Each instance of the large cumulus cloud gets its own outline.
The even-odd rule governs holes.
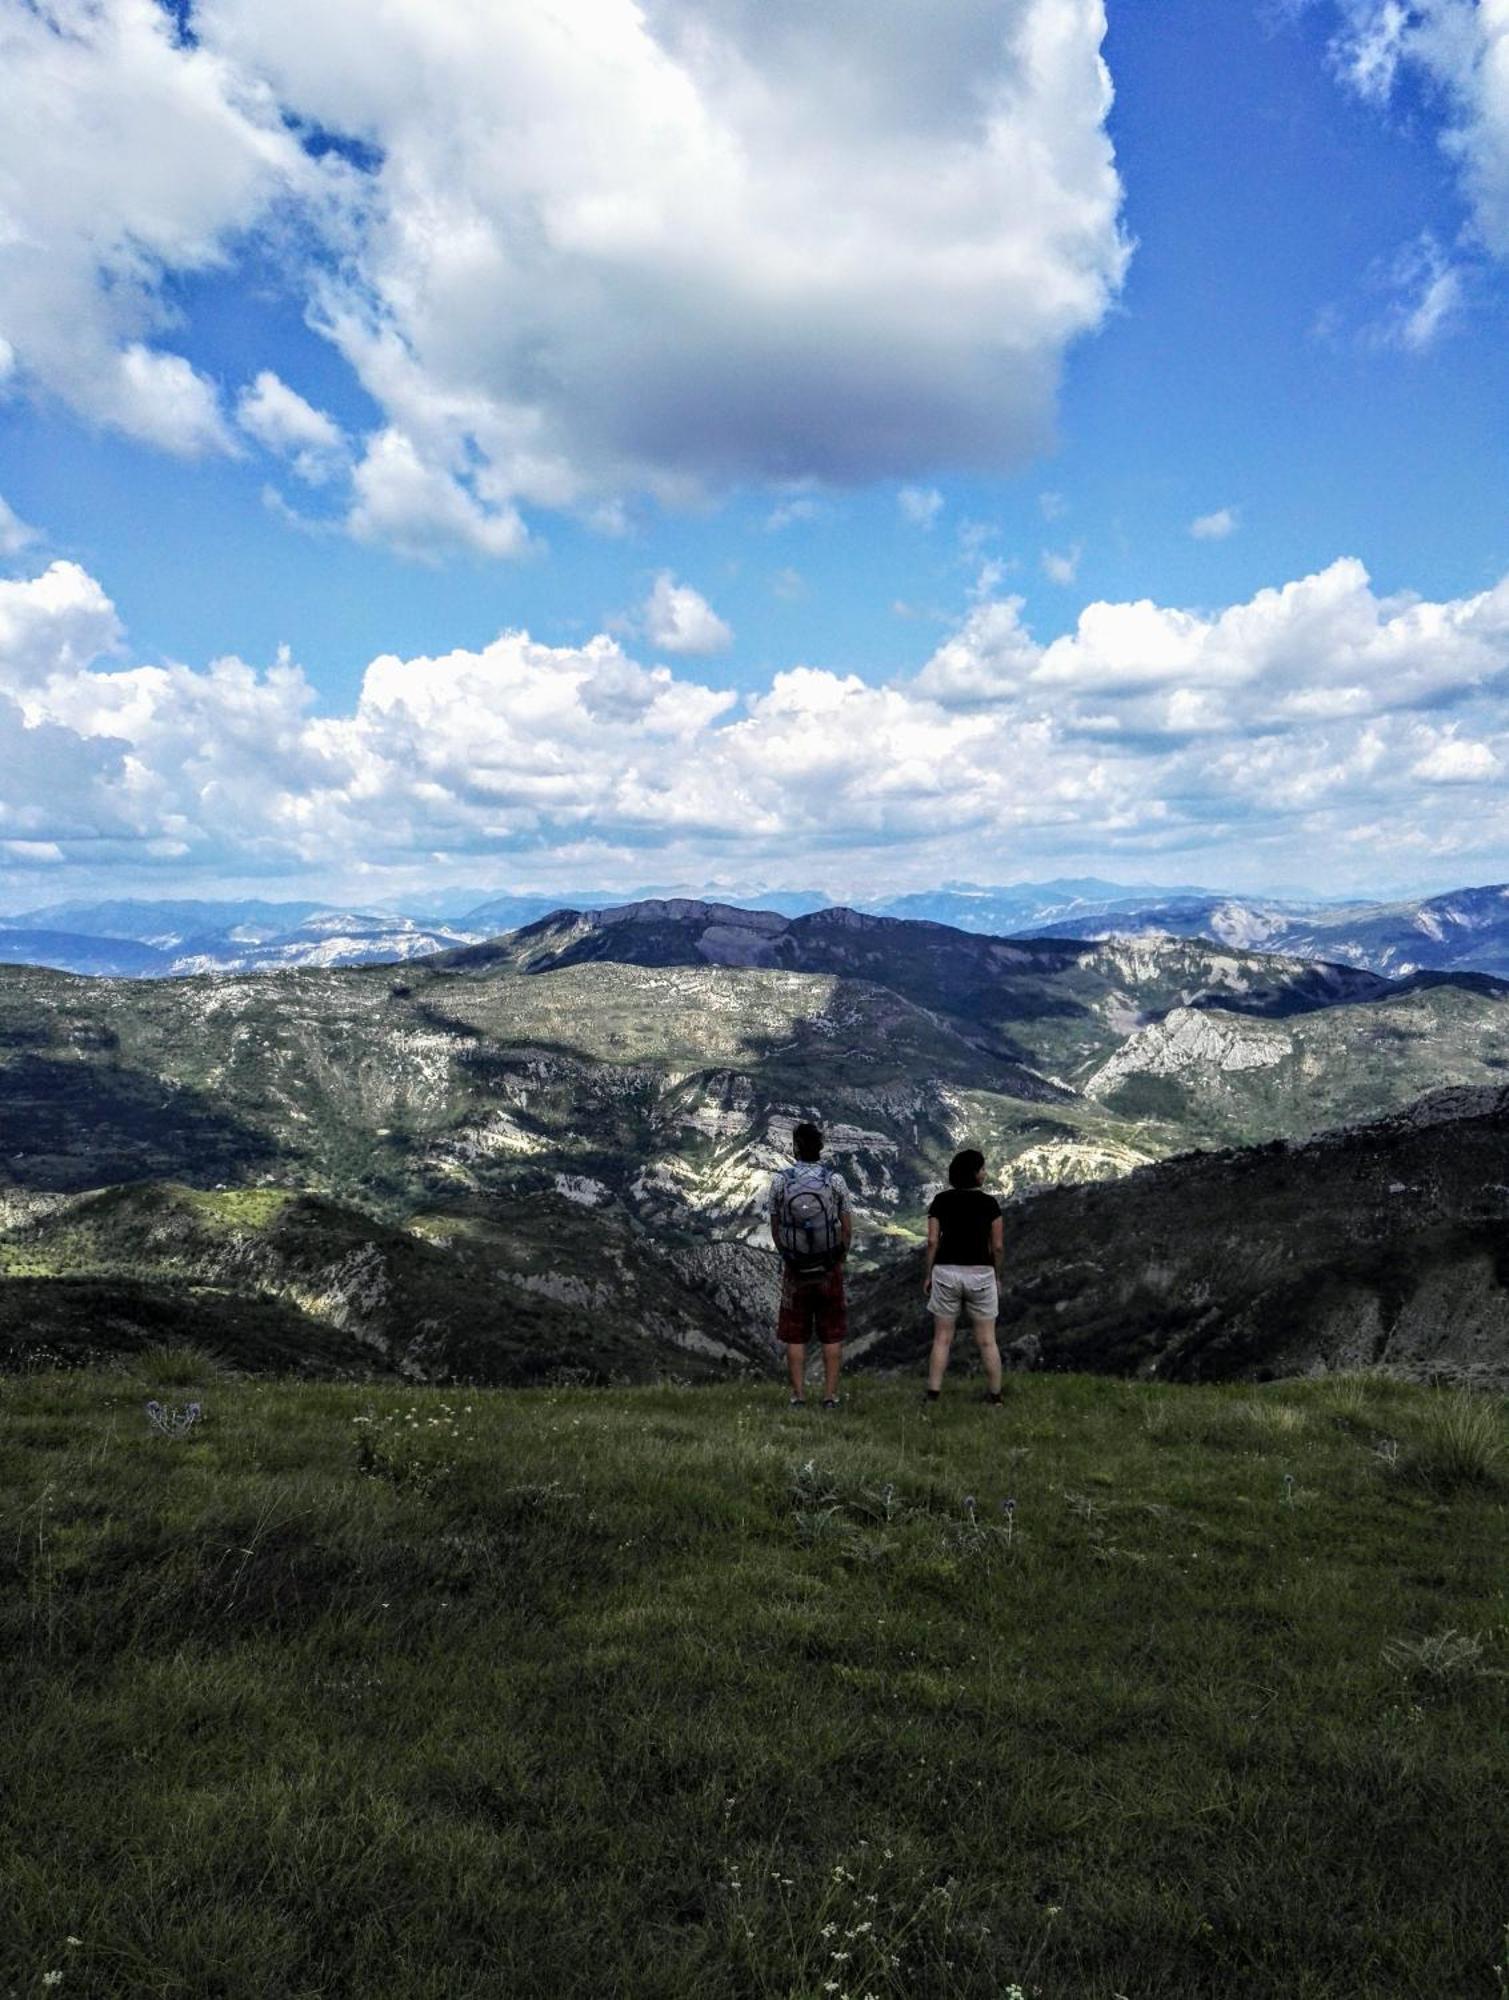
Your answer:
[[[704,881],[729,874],[838,889],[1010,875],[1064,857],[1176,856],[1212,875],[1298,873],[1337,888],[1368,885],[1385,841],[1389,870],[1508,859],[1509,582],[1456,602],[1377,597],[1361,564],[1348,560],[1214,614],[1145,603],[1089,605],[1066,636],[1040,644],[1012,599],[979,604],[916,673],[884,685],[810,666],[792,667],[742,699],[667,665],[640,661],[609,635],[558,648],[509,630],[481,650],[372,661],[350,712],[322,715],[297,664],[133,664],[106,593],[68,563],[0,587],[0,843],[18,864],[44,859],[85,869],[122,856],[177,874],[280,873],[326,884],[399,879],[468,858],[556,889],[572,878],[626,886],[652,872]]]
[[[862,480],[947,465],[1009,467],[1045,442],[1064,348],[1103,318],[1128,258],[1110,142],[1103,0],[833,0],[586,0],[485,5],[479,0],[199,0],[188,44],[151,0],[0,0],[0,46],[13,113],[0,140],[0,332],[28,374],[93,417],[182,452],[235,448],[217,390],[172,347],[165,281],[228,259],[259,228],[385,417],[358,452],[353,524],[418,552],[448,541],[498,555],[523,546],[518,506],[561,507],[641,490],[676,498],[746,480]],[[301,147],[294,135],[344,135],[358,145]],[[265,376],[250,408],[270,415]]]

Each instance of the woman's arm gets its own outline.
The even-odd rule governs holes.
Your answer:
[[[932,1270],[935,1262],[940,1238],[940,1227],[937,1217],[928,1216],[924,1277],[924,1291],[930,1291]]]
[[[1004,1258],[1004,1219],[998,1216],[992,1221],[990,1239],[991,1257],[997,1277],[998,1285],[1004,1282],[1003,1262]]]

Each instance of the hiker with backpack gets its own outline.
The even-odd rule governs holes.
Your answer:
[[[958,1152],[948,1168],[949,1186],[935,1196],[929,1208],[924,1284],[933,1318],[934,1336],[930,1355],[926,1401],[936,1402],[948,1366],[955,1327],[961,1310],[967,1311],[986,1375],[988,1400],[994,1405],[1002,1402],[1002,1366],[996,1339],[999,1280],[1004,1250],[1004,1221],[1000,1203],[983,1189],[985,1159],[977,1149]]]
[[[821,1160],[823,1134],[815,1124],[797,1123],[791,1136],[795,1164],[776,1172],[770,1186],[769,1215],[772,1238],[782,1258],[782,1286],[777,1338],[786,1348],[792,1407],[803,1406],[807,1342],[814,1337],[822,1344],[824,1368],[824,1409],[837,1409],[842,1343],[847,1331],[844,1262],[853,1233],[849,1193],[842,1177]]]

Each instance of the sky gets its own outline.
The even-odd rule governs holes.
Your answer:
[[[1504,413],[1509,401],[1509,0],[611,0],[177,0],[0,0],[0,908],[103,895],[286,895],[398,904],[432,890],[817,889],[835,898],[1081,874],[1262,893],[1397,895],[1509,879],[1509,544]]]

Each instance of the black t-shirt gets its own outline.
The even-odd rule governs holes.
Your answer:
[[[942,1265],[977,1266],[992,1264],[993,1260],[990,1242],[992,1224],[1003,1212],[996,1198],[981,1188],[949,1188],[941,1191],[930,1204],[928,1216],[939,1221],[940,1235],[934,1263]]]

